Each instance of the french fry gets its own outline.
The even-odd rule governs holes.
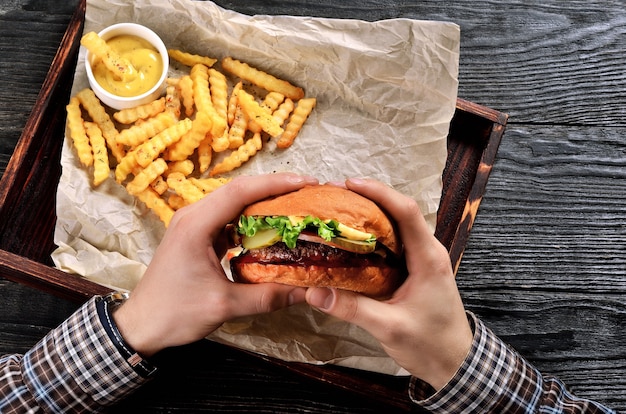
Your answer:
[[[143,122],[139,123],[121,131],[118,136],[118,142],[131,147],[135,147],[141,144],[157,134],[175,124],[177,122],[170,112],[161,112],[156,116],[148,119]]]
[[[247,115],[240,105],[237,105],[234,117],[234,120],[228,132],[229,148],[232,149],[236,149],[240,147],[244,142],[245,135],[249,121]]]
[[[208,71],[209,75],[209,81],[212,103],[218,115],[227,121],[228,93],[228,88],[226,78],[222,73],[214,69],[210,68]]]
[[[151,183],[164,173],[168,167],[166,162],[162,158],[158,158],[145,168],[140,171],[126,186],[127,191],[131,194],[136,195],[149,187]]]
[[[220,136],[216,137],[212,137],[211,142],[211,146],[214,152],[218,153],[227,150],[230,146],[230,142],[228,136],[228,131],[224,131],[224,133]]]
[[[67,121],[70,137],[76,149],[79,160],[83,166],[88,167],[93,164],[93,155],[90,143],[81,114],[80,103],[79,99],[74,96],[66,107],[67,115]]]
[[[91,146],[93,154],[94,165],[93,180],[93,184],[97,187],[109,177],[110,171],[107,146],[101,131],[97,124],[90,122],[85,122],[85,127]]]
[[[197,64],[192,67],[190,74],[190,76],[193,81],[193,86],[194,100],[197,111],[202,112],[206,112],[211,118],[212,123],[211,130],[211,135],[214,137],[219,137],[223,135],[227,128],[226,113],[223,118],[216,110],[211,99],[209,85],[209,69],[205,66],[201,64]]]
[[[306,98],[299,101],[288,123],[285,127],[285,131],[284,132],[277,142],[277,148],[285,149],[291,146],[306,120],[312,111],[316,104],[316,98]]]
[[[130,151],[120,160],[115,169],[115,177],[117,182],[121,183],[127,178],[129,174],[133,173],[136,169],[140,167],[137,161],[136,154],[138,148],[134,148],[134,149]]]
[[[174,172],[179,172],[186,176],[190,176],[193,172],[195,167],[193,161],[189,160],[190,159],[186,159],[181,161],[176,161],[168,163],[166,174],[166,176]]]
[[[181,196],[177,194],[172,194],[168,197],[167,202],[170,207],[175,210],[178,210],[188,205],[189,205],[189,203],[185,201],[185,199]]]
[[[268,110],[268,112],[273,113],[285,99],[285,96],[277,92],[269,92],[265,97],[263,101],[260,106]],[[260,125],[253,120],[249,120],[248,129],[254,133],[263,131]]]
[[[227,111],[227,120],[229,125],[232,125],[237,107],[238,103],[237,98],[237,94],[238,90],[242,88],[242,82],[240,81],[234,86],[229,99]]]
[[[194,102],[197,111],[208,111],[208,108],[213,106],[210,95],[210,89],[208,81],[209,76],[207,67],[201,64],[197,64],[192,67],[189,75],[193,83]]]
[[[217,61],[217,59],[210,58],[210,57],[193,54],[176,49],[168,49],[168,53],[169,57],[183,64],[184,65],[192,67],[196,64],[202,64],[208,67],[212,67]]]
[[[182,99],[182,103],[185,110],[185,116],[189,117],[193,114],[194,110],[194,97],[193,86],[194,82],[189,75],[185,75],[181,77],[178,86]]]
[[[165,193],[168,190],[169,186],[168,186],[166,181],[163,177],[162,175],[158,177],[151,183],[150,182],[150,186],[157,194],[161,195]]]
[[[168,226],[174,214],[174,210],[168,205],[164,199],[151,188],[149,187],[135,195],[136,197],[146,205],[150,209],[162,220],[166,227]]]
[[[180,195],[186,202],[190,204],[200,200],[204,197],[204,193],[194,185],[180,172],[170,173],[167,179],[168,186],[176,192],[176,194]]]
[[[277,92],[269,92],[265,97],[261,105],[262,107],[267,108],[269,112],[274,112],[285,99],[285,96]],[[292,98],[287,98],[290,99]]]
[[[224,185],[233,179],[227,178],[198,178],[190,177],[189,181],[201,190],[205,195],[210,193],[214,191],[218,188]]]
[[[272,114],[272,116],[278,124],[282,126],[294,109],[294,103],[291,99],[287,98]]]
[[[135,122],[139,119],[145,119],[156,116],[158,114],[164,111],[166,107],[166,100],[164,96],[151,102],[131,108],[123,109],[114,113],[113,118],[120,123],[125,124],[131,124]]]
[[[252,138],[247,141],[235,151],[230,154],[214,167],[209,173],[211,177],[228,172],[240,167],[242,165],[258,152],[262,147],[261,133],[255,133]]]
[[[207,171],[212,161],[213,155],[213,150],[212,146],[213,140],[209,133],[200,143],[197,149],[198,161],[200,174]]]
[[[124,157],[125,153],[124,146],[117,142],[118,131],[110,117],[94,93],[91,89],[86,88],[78,92],[76,96],[80,101],[82,105],[88,113],[93,121],[99,126],[110,150],[113,155],[118,162]]]
[[[239,103],[246,113],[249,119],[253,120],[260,125],[263,131],[267,132],[270,136],[275,137],[280,135],[284,132],[282,128],[272,116],[270,112],[260,106],[253,96],[246,92],[244,89],[240,89],[237,94]]]
[[[107,69],[111,72],[116,79],[126,82],[132,80],[137,76],[137,72],[130,61],[122,57],[117,53],[95,32],[90,32],[81,37],[81,44],[86,48],[98,59],[102,60]]]
[[[304,92],[302,88],[297,87],[286,81],[279,79],[274,76],[231,57],[225,57],[222,61],[222,68],[227,71],[240,78],[248,81],[256,85],[269,91],[278,92],[295,101],[304,98]]]
[[[165,110],[172,114],[177,120],[180,118],[181,112],[181,104],[180,97],[178,91],[177,86],[173,85],[166,86],[165,106]]]
[[[166,159],[173,161],[178,161],[183,160],[190,156],[205,138],[208,132],[210,131],[212,123],[210,116],[205,112],[200,111],[196,113],[196,117],[192,122],[192,127],[179,141],[174,144],[167,150]]]
[[[191,119],[184,119],[164,130],[137,147],[136,148],[135,157],[138,164],[145,168],[163,152],[167,147],[176,142],[188,131],[191,129],[192,123]]]

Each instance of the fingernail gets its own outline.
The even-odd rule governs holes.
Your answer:
[[[288,181],[292,182],[290,183],[298,184],[306,182],[313,182],[318,180],[314,177],[310,176],[294,175],[290,175],[292,176],[288,176]]]
[[[327,310],[331,307],[334,300],[334,293],[332,289],[326,288],[319,288],[314,290],[309,299],[309,302],[311,305],[323,310]]]
[[[365,180],[361,178],[349,178],[349,181],[354,184],[359,185],[361,185],[365,183]]]

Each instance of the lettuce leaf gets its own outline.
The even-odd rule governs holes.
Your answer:
[[[265,217],[242,216],[240,218],[237,230],[240,234],[250,237],[254,236],[257,231],[271,228],[276,230],[281,237],[283,242],[290,248],[294,248],[299,235],[303,231],[307,228],[311,230],[315,229],[318,235],[328,242],[339,235],[339,231],[337,230],[338,222],[334,220],[325,222],[318,218],[308,216],[298,223],[292,223],[287,216]]]

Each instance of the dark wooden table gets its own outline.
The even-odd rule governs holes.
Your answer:
[[[544,372],[557,375],[579,395],[603,402],[619,410],[626,410],[626,145],[626,7],[623,1],[421,1],[339,2],[330,0],[269,2],[251,0],[243,1],[217,1],[221,6],[248,14],[282,14],[374,20],[397,17],[452,21],[461,25],[461,48],[459,97],[508,113],[511,117],[458,273],[458,282],[468,308],[479,314],[493,329]],[[257,360],[253,357],[203,342],[167,354],[160,377],[112,412],[192,412],[201,411],[256,412],[377,413],[391,411],[354,394]],[[0,174],[5,170],[76,4],[76,0],[0,0]],[[0,353],[24,352],[77,308],[76,304],[0,278]]]

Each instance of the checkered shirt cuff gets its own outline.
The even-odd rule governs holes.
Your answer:
[[[100,408],[117,402],[144,383],[146,379],[137,374],[117,350],[100,323],[93,298],[86,303],[67,320],[43,338],[34,348],[24,355],[23,363],[24,380],[34,397],[46,412],[96,411]]]
[[[412,400],[419,405],[435,413],[449,413],[492,412],[490,407],[499,399],[501,393],[505,391],[516,365],[516,357],[499,338],[498,338],[476,317],[468,311],[468,319],[474,333],[472,347],[466,359],[453,378],[438,393],[428,385],[416,378],[412,378],[409,391]]]
[[[434,413],[504,413],[511,414],[535,412],[550,414],[577,413],[614,413],[616,412],[596,402],[575,397],[560,380],[549,376],[544,376],[518,353],[506,344],[489,329],[472,312],[467,312],[474,334],[472,347],[467,357],[453,378],[438,392],[422,381],[412,377],[408,394],[415,403]]]

